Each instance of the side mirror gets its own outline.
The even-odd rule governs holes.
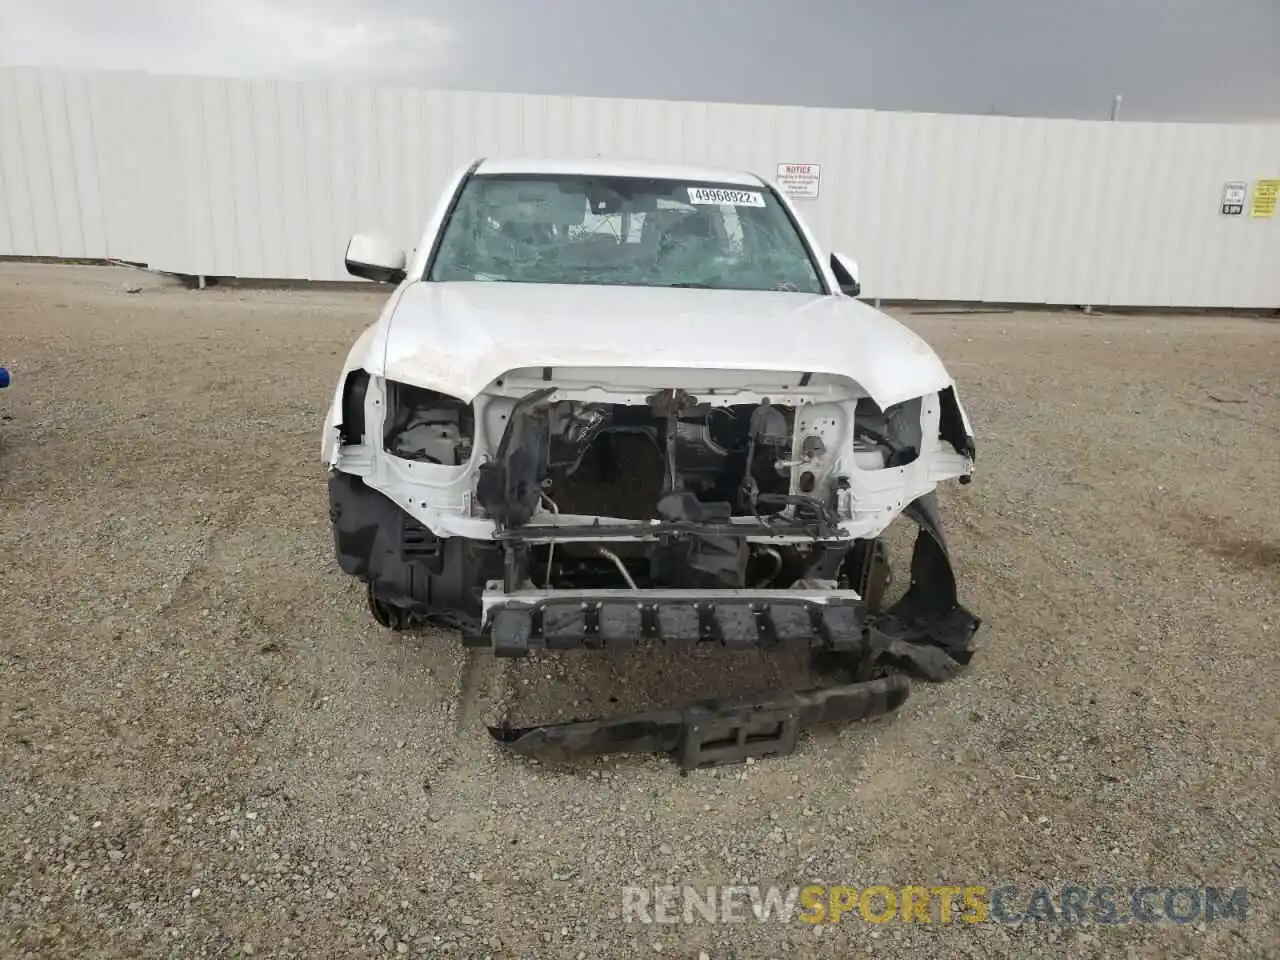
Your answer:
[[[861,289],[859,277],[859,269],[856,261],[842,253],[832,253],[830,259],[830,265],[842,292],[848,296],[853,297],[859,296]]]
[[[406,258],[403,250],[384,237],[357,233],[350,241],[345,256],[345,266],[348,274],[375,282],[400,284],[405,278]]]

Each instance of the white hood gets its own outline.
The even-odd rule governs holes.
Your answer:
[[[389,325],[383,371],[389,379],[433,389],[469,402],[502,374],[521,367],[659,367],[806,372],[847,377],[857,382],[882,408],[947,387],[953,383],[940,360],[925,341],[896,320],[852,298],[793,293],[626,286],[564,285],[500,282],[416,282],[404,289]]]

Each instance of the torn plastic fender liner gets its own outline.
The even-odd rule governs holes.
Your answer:
[[[784,693],[763,702],[735,704],[719,699],[702,700],[684,707],[607,718],[518,729],[490,726],[492,737],[522,755],[545,760],[619,753],[665,753],[673,755],[684,770],[743,761],[766,756],[782,756],[793,753],[800,730],[823,724],[849,723],[891,713],[907,700],[910,684],[904,676],[891,676],[870,681],[795,693]]]
[[[917,674],[934,681],[946,680],[968,663],[972,655],[970,644],[982,621],[959,603],[956,577],[940,521],[936,493],[930,492],[911,502],[903,511],[919,528],[911,559],[911,583],[905,594],[887,610],[873,618],[871,629],[887,642],[883,649],[887,658],[912,667]]]

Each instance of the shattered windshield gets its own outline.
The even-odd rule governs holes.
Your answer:
[[[501,281],[535,283],[614,284],[744,290],[772,290],[818,294],[826,292],[808,249],[787,212],[768,190],[737,185],[644,178],[559,175],[479,175],[469,179],[447,224],[428,278],[435,281]]]

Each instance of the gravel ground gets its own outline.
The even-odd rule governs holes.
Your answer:
[[[0,790],[0,953],[13,957],[147,956],[772,957],[1280,957],[1280,779],[1277,774],[1280,613],[1280,323],[1239,318],[1082,316],[1074,313],[900,314],[936,346],[959,380],[980,437],[976,482],[941,494],[966,603],[986,621],[971,670],[947,684],[919,687],[896,717],[806,738],[793,757],[681,778],[671,763],[649,758],[549,767],[498,753],[481,726],[503,708],[546,717],[576,700],[644,701],[688,681],[689,663],[581,655],[510,664],[465,655],[451,633],[391,635],[371,623],[359,585],[335,569],[319,451],[321,419],[347,345],[375,313],[386,290],[213,288],[197,292],[135,270],[0,263],[0,356],[15,380],[0,396],[0,685],[4,764]],[[850,884],[1065,885],[1247,885],[1248,920],[1154,925],[771,923],[649,925],[622,922],[622,885],[816,882]],[[703,657],[700,669],[767,683],[767,663]]]

